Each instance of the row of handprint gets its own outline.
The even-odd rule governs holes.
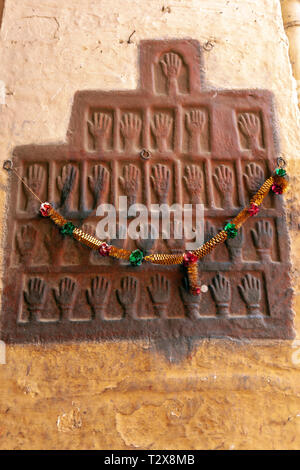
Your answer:
[[[239,294],[244,303],[245,313],[251,315],[261,315],[265,309],[262,305],[263,290],[261,278],[249,273],[243,275],[237,283],[225,275],[218,273],[209,281],[209,291],[198,297],[193,296],[182,286],[176,287],[184,310],[180,316],[178,308],[173,310],[169,308],[177,295],[172,290],[170,280],[162,274],[156,274],[151,277],[149,284],[144,292],[139,279],[131,275],[123,277],[118,288],[114,288],[111,280],[105,277],[96,276],[91,281],[90,287],[82,289],[78,281],[68,277],[61,279],[56,287],[50,287],[45,280],[36,277],[28,280],[24,293],[25,307],[19,321],[26,321],[30,320],[37,321],[45,320],[43,314],[54,300],[60,315],[54,319],[52,314],[52,320],[63,321],[84,319],[89,320],[94,318],[104,320],[115,320],[125,317],[133,319],[162,318],[179,318],[185,315],[193,319],[200,318],[210,313],[222,316],[227,316],[236,313],[232,309],[236,301],[235,297]],[[137,312],[142,312],[141,305],[141,299],[147,296],[147,290],[154,308],[148,310],[149,315],[139,316]],[[123,310],[121,316],[110,317],[111,305],[116,300]],[[214,308],[205,309],[210,303],[214,303]],[[81,319],[77,316],[81,313]],[[52,312],[56,310],[52,308]]]
[[[18,256],[13,257],[15,263],[28,267],[41,266],[49,263],[53,266],[98,265],[107,265],[113,263],[127,264],[127,262],[114,260],[105,257],[101,257],[98,253],[71,239],[62,237],[58,229],[50,223],[42,229],[40,225],[38,229],[32,224],[20,225],[16,232],[15,245]],[[275,231],[273,220],[257,220],[251,228],[241,228],[236,238],[226,240],[225,246],[219,247],[213,252],[205,257],[202,262],[216,261],[221,262],[231,262],[237,264],[245,262],[262,260],[266,265],[272,261],[278,261],[277,239],[274,235]],[[146,239],[131,240],[126,238],[125,227],[119,225],[116,239],[110,240],[112,244],[121,248],[133,250],[137,248],[147,255],[153,252],[169,252],[175,254],[184,252],[186,239],[173,239],[172,234],[173,224],[171,230],[171,238],[164,240],[151,238],[151,232]],[[205,223],[205,242],[212,237],[223,227],[208,220]],[[81,228],[90,235],[95,235],[95,225],[85,224]]]
[[[170,203],[176,202],[197,204],[202,203],[207,207],[217,207],[225,209],[242,205],[238,191],[238,176],[237,171],[233,163],[220,163],[216,161],[203,161],[198,164],[189,163],[178,165],[174,163],[166,164],[153,164],[150,168],[150,175],[146,176],[145,168],[141,162],[137,164],[119,162],[116,170],[112,170],[108,164],[89,164],[86,178],[84,183],[85,189],[85,203],[90,210],[95,209],[102,203],[110,202],[117,206],[117,195],[127,195],[129,205],[139,202],[146,203]],[[79,200],[80,175],[78,164],[69,163],[62,166],[58,166],[56,170],[57,174],[53,194],[59,208],[66,213],[77,210],[82,205]],[[244,184],[244,195],[249,199],[258,189],[264,181],[266,169],[263,163],[243,162],[241,178]],[[24,179],[29,187],[38,195],[40,199],[47,200],[47,165],[32,164],[24,171],[27,173]],[[22,200],[22,209],[33,215],[37,213],[39,205],[38,201],[27,189]],[[179,201],[178,195],[180,180],[182,189],[182,200]],[[270,207],[271,201],[268,196],[263,207]],[[151,201],[146,201],[144,195],[147,191],[150,195]],[[118,181],[114,187],[112,180]]]
[[[175,110],[157,110],[151,114],[148,127],[143,131],[143,111],[127,112],[122,113],[118,122],[113,111],[106,111],[94,112],[87,122],[87,137],[89,149],[100,153],[113,150],[128,153],[136,153],[144,147],[162,153],[176,151],[197,154],[205,153],[210,151],[210,122],[208,110],[204,108],[183,109],[182,138],[179,147],[175,144],[177,129]],[[232,124],[237,130],[239,143],[241,150],[252,150],[256,156],[264,146],[261,116],[255,112],[238,113]],[[114,124],[117,129],[114,131]],[[117,133],[117,138],[113,137]]]

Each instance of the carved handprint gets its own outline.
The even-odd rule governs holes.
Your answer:
[[[106,318],[106,311],[112,287],[111,281],[106,279],[103,277],[98,277],[98,276],[91,280],[91,288],[87,289],[87,296],[88,302],[91,306],[94,314],[94,318],[99,318],[105,320]]]
[[[95,112],[93,116],[93,121],[87,121],[88,125],[89,132],[94,138],[95,147],[96,151],[104,151],[107,147],[107,139],[109,135],[111,129],[112,121],[111,117],[105,114]]]
[[[57,186],[60,192],[61,192],[60,207],[62,211],[70,211],[70,205],[72,193],[73,192],[77,175],[77,169],[70,164],[68,164],[62,167],[61,176],[57,176]]]
[[[35,228],[30,224],[21,226],[16,236],[16,241],[18,250],[21,256],[21,262],[27,265],[31,264],[33,258],[37,243],[37,232]]]
[[[185,249],[185,245],[186,241],[184,235],[183,227],[182,226],[182,222],[176,221],[174,221],[174,222],[170,224],[170,236],[165,232],[163,230],[163,237],[166,241],[166,243],[168,247],[172,254],[181,254]],[[175,233],[181,233],[182,234],[181,238],[175,238]]]
[[[244,230],[242,226],[238,231],[237,235],[233,238],[229,238],[226,240],[226,244],[228,248],[229,252],[230,258],[234,263],[241,263],[242,261],[242,249],[244,238]]]
[[[264,220],[256,222],[256,229],[251,229],[251,233],[253,238],[253,241],[261,260],[267,261],[271,261],[271,252],[273,237],[273,231],[271,223],[268,221],[262,221]]]
[[[159,152],[164,152],[168,150],[168,138],[171,132],[173,119],[167,114],[159,113],[160,114],[155,114],[153,120],[151,124],[151,128],[156,140],[157,145]]]
[[[220,165],[220,166],[216,168],[215,173],[213,176],[215,184],[219,191],[221,195],[223,203],[224,208],[232,207],[232,198],[233,182],[233,178],[232,171],[229,167],[224,165]]]
[[[31,278],[28,283],[28,292],[25,292],[24,295],[26,302],[27,302],[30,314],[30,319],[38,322],[41,318],[42,312],[44,308],[46,299],[47,290],[46,285],[44,281],[38,278]]]
[[[185,182],[187,189],[191,199],[191,204],[197,204],[201,202],[201,193],[203,186],[203,175],[200,167],[196,165],[191,165],[185,167],[186,174],[183,178]]]
[[[132,113],[124,114],[120,124],[122,134],[124,138],[125,142],[125,151],[128,152],[137,150],[139,142],[139,138],[142,126],[142,122],[140,118],[136,115]]]
[[[148,225],[146,227],[142,226],[140,231],[141,235],[136,241],[136,244],[139,249],[143,252],[144,256],[146,256],[150,254],[155,247],[157,241],[158,235],[157,231],[155,227],[156,226]],[[146,239],[145,237],[146,234]]]
[[[122,225],[117,225],[116,230],[116,238],[113,238],[108,240],[109,244],[116,246],[117,248],[124,249],[126,248],[128,239],[127,238],[127,230],[126,226]]]
[[[239,116],[238,120],[238,124],[241,131],[245,136],[248,140],[250,148],[254,150],[260,149],[259,148],[260,122],[259,117],[252,113],[244,113]]]
[[[151,278],[151,283],[148,287],[149,292],[154,306],[155,313],[161,318],[167,318],[168,303],[170,298],[170,285],[169,281],[164,275],[157,274]]]
[[[179,91],[178,86],[178,82],[177,80],[180,74],[181,69],[182,65],[182,61],[180,57],[176,54],[171,52],[172,53],[166,53],[163,58],[160,62],[164,74],[167,78],[167,82],[168,94],[172,95],[173,94],[178,94]]]
[[[264,172],[260,165],[257,164],[253,162],[251,162],[246,166],[244,176],[246,184],[247,189],[250,196],[253,196],[258,190],[263,183],[264,181]]]
[[[123,167],[123,176],[120,176],[119,179],[122,189],[128,198],[128,207],[136,202],[137,193],[139,185],[139,180],[140,170],[134,165],[130,164]]]
[[[186,315],[191,319],[198,319],[201,317],[199,312],[201,300],[201,295],[193,295],[190,291],[188,285],[186,286],[181,286],[179,287],[180,293],[184,306]],[[199,285],[199,280],[198,283]]]
[[[139,290],[138,288],[139,284],[137,279],[131,276],[127,276],[121,280],[121,288],[117,290],[117,297],[120,303],[124,310],[125,315],[133,319],[137,317],[137,305],[139,294]]]
[[[217,231],[214,225],[208,220],[205,223],[204,241],[205,243],[207,242],[216,235]],[[205,261],[209,261],[213,260],[214,256],[214,252],[212,250],[212,252],[206,255],[203,259]]]
[[[89,186],[94,196],[94,208],[95,208],[104,202],[104,197],[106,193],[108,188],[109,176],[109,172],[104,166],[100,165],[95,165],[93,168],[93,172],[92,176],[89,176],[88,179]]]
[[[165,165],[157,164],[157,165],[153,167],[153,176],[151,176],[151,180],[156,194],[159,202],[159,204],[166,203],[168,195],[170,179],[170,171]]]
[[[216,304],[217,310],[217,314],[220,315],[225,316],[229,314],[229,308],[231,297],[231,290],[230,281],[226,279],[227,278],[219,273],[213,278],[211,286],[210,287],[212,292],[212,294]]]
[[[39,198],[41,198],[44,184],[45,176],[45,171],[43,167],[37,164],[34,164],[29,166],[27,173],[27,178],[25,175],[24,180],[25,182]],[[30,191],[26,191],[26,195],[27,199],[26,209],[30,214],[34,214],[38,213],[40,204],[39,202]]]
[[[261,284],[259,279],[255,277],[250,274],[246,274],[242,281],[242,285],[238,285],[239,290],[243,299],[247,305],[248,313],[251,315],[260,315],[261,288]]]
[[[60,281],[59,288],[58,290],[54,289],[54,293],[55,299],[60,309],[61,313],[61,320],[64,321],[70,320],[74,307],[76,299],[77,293],[77,284],[71,279],[66,277]]]
[[[51,225],[50,229],[49,227],[50,232],[46,234],[44,239],[45,245],[50,256],[51,264],[55,266],[59,266],[62,262],[63,254],[66,244],[66,240],[57,229],[57,226]]]
[[[205,112],[201,110],[193,110],[186,114],[186,126],[190,135],[190,151],[193,153],[201,153],[201,134],[203,130],[205,122]]]

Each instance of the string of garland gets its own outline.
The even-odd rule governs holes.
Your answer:
[[[208,254],[218,245],[224,242],[229,238],[234,238],[237,234],[239,229],[248,218],[256,215],[259,211],[259,207],[271,189],[276,194],[281,194],[286,191],[288,184],[287,174],[284,168],[286,162],[279,156],[278,161],[279,167],[275,170],[274,174],[268,178],[250,200],[250,205],[242,210],[232,221],[228,222],[220,232],[196,250],[190,251],[180,254],[152,254],[144,257],[142,250],[138,250],[131,251],[119,248],[108,244],[85,232],[63,217],[47,202],[42,202],[13,167],[12,163],[9,159],[3,163],[3,168],[8,171],[12,170],[29,191],[41,202],[40,211],[41,215],[49,218],[59,227],[62,234],[71,236],[75,239],[92,249],[97,250],[101,256],[110,256],[115,258],[129,261],[134,266],[138,266],[145,262],[163,265],[177,265],[182,264],[186,267],[191,294],[200,295],[200,288],[198,285],[198,260]]]

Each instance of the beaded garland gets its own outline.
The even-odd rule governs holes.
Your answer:
[[[190,292],[194,295],[200,295],[200,288],[198,285],[198,260],[212,251],[218,244],[222,243],[229,238],[234,238],[237,234],[240,227],[248,218],[256,215],[259,211],[259,207],[266,196],[271,189],[276,194],[281,194],[286,191],[288,184],[286,170],[281,166],[275,170],[275,174],[267,179],[251,199],[249,207],[242,210],[232,221],[228,222],[220,232],[196,250],[186,252],[182,254],[160,254],[156,253],[144,257],[142,250],[135,250],[131,252],[129,250],[121,249],[100,240],[76,227],[70,222],[65,219],[47,202],[42,203],[40,208],[41,216],[48,217],[59,227],[62,234],[71,236],[91,248],[98,251],[101,256],[109,256],[115,258],[129,261],[134,266],[139,266],[144,262],[150,262],[154,264],[169,265],[183,264],[187,270]]]
[[[259,211],[259,207],[270,190],[279,195],[284,193],[288,186],[288,178],[285,168],[285,162],[280,156],[277,162],[279,167],[275,170],[274,175],[270,176],[262,185],[256,193],[250,200],[250,205],[239,212],[235,218],[227,223],[221,231],[196,250],[190,251],[180,254],[159,254],[157,253],[145,256],[141,250],[136,250],[132,251],[121,249],[100,240],[77,227],[63,217],[53,208],[49,202],[42,202],[13,167],[12,162],[8,160],[4,162],[3,168],[8,171],[12,170],[24,185],[41,204],[40,208],[40,212],[43,217],[49,217],[59,228],[63,236],[70,236],[91,248],[98,251],[101,256],[110,256],[115,258],[129,261],[134,266],[140,266],[144,261],[162,265],[172,265],[183,264],[186,268],[188,277],[190,292],[194,295],[200,295],[200,288],[198,285],[198,260],[208,254],[218,245],[224,242],[229,238],[234,238],[237,234],[239,229],[248,218],[256,215]]]

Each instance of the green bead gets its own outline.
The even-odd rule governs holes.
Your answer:
[[[138,266],[142,264],[143,258],[143,253],[142,251],[137,249],[131,252],[129,260],[132,265],[134,266]]]
[[[277,168],[275,172],[277,174],[275,175],[281,176],[285,176],[286,174],[286,170],[282,168]]]
[[[229,223],[225,225],[224,230],[227,232],[228,238],[233,238],[237,235],[238,231],[236,228],[235,224]]]
[[[61,234],[64,235],[72,235],[75,228],[75,226],[70,222],[68,222],[62,226],[60,230]]]

